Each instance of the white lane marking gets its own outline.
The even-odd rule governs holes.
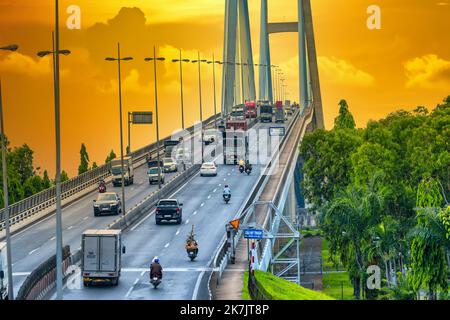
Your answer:
[[[66,229],[69,230],[73,228],[73,226],[70,226]]]
[[[87,216],[83,218],[84,221],[88,219],[90,217],[88,216]]]
[[[215,192],[217,191],[217,188],[216,188],[212,191]]]
[[[142,276],[140,277],[144,276],[145,272],[146,274],[146,270],[145,270],[143,271],[142,271],[140,275]]]
[[[135,283],[134,281],[133,286],[137,284],[139,280],[139,278],[136,278]]]
[[[177,236],[179,234],[181,230],[179,228],[176,233]]]
[[[204,205],[204,203],[201,203],[200,207],[203,207]]]
[[[229,176],[232,174],[230,173],[226,174]]]
[[[226,178],[224,178],[224,181],[226,181]]]
[[[210,199],[211,197],[211,195],[208,195],[207,199]]]
[[[217,185],[220,187],[222,184]]]
[[[186,226],[189,222],[189,219],[185,222]]]
[[[56,236],[54,236],[49,240],[52,241],[56,239]]]
[[[167,248],[170,244],[171,243],[168,243],[163,247]]]
[[[131,286],[129,290],[127,292],[125,296],[126,299],[131,293],[134,287],[134,286],[135,285]]]
[[[218,268],[204,267],[188,268],[172,267],[164,267],[164,272],[196,272],[213,271],[217,271],[220,269],[217,267]],[[122,268],[121,271],[122,272],[130,273],[135,272],[141,272],[142,275],[150,269],[147,268]],[[240,272],[247,271],[247,269],[226,269],[226,271],[233,272]]]
[[[195,211],[194,210],[193,215],[195,215],[199,212]]]
[[[40,249],[40,247],[37,248],[29,252],[28,255],[32,255],[32,254]]]
[[[31,274],[31,272],[13,272],[13,276],[27,276]]]

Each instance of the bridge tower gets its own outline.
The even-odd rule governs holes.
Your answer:
[[[312,101],[314,109],[313,129],[320,128],[324,128],[323,114],[316,53],[310,0],[298,0],[298,22],[284,22],[280,23],[274,22],[268,23],[268,0],[261,0],[260,52],[260,65],[259,82],[259,99],[273,101],[270,49],[269,40],[269,35],[278,33],[293,32],[298,33],[299,59],[299,88],[300,105],[303,110]]]
[[[230,113],[233,106],[240,103],[245,103],[246,100],[255,100],[256,96],[254,70],[248,5],[248,0],[225,0],[225,16],[224,39],[222,92],[222,115],[226,115]]]

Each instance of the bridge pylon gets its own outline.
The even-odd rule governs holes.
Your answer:
[[[261,0],[260,52],[260,64],[259,81],[259,99],[273,102],[272,73],[270,52],[269,35],[277,33],[294,32],[298,33],[299,63],[299,87],[300,107],[304,110],[312,101],[314,110],[313,129],[324,128],[324,123],[318,70],[312,16],[310,0],[298,0],[298,21],[294,22],[268,22],[268,0]]]

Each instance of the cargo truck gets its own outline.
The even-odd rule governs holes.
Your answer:
[[[121,159],[115,159],[111,161],[111,166],[112,182],[114,187],[121,186],[122,182],[122,172]],[[133,184],[134,176],[133,164],[132,159],[131,157],[125,157],[123,158],[124,168],[124,181],[126,186]]]
[[[6,243],[4,242],[0,242],[0,300],[8,300],[8,277],[7,258],[7,250]]]
[[[118,285],[120,274],[121,276],[121,258],[122,254],[125,254],[125,247],[122,243],[122,235],[121,230],[86,230],[82,235],[81,252],[82,254],[81,269],[84,287],[94,283],[108,283],[115,286]]]
[[[239,131],[233,131],[227,130],[223,132],[223,148],[224,164],[231,165],[237,164],[240,159],[245,159],[247,154],[248,146],[248,142],[247,137],[245,132]]]
[[[181,140],[168,140],[164,141],[164,158],[171,157],[175,158],[175,152],[174,152],[176,149]]]
[[[254,101],[248,101],[250,102],[246,102],[245,107],[245,117],[248,118],[256,118],[257,116],[257,114],[256,105]]]
[[[275,113],[275,123],[284,123],[285,121],[285,114],[283,108],[276,108]]]
[[[264,123],[264,122],[268,122],[268,123],[272,122],[273,109],[271,105],[269,104],[262,104],[260,108],[260,121]]]

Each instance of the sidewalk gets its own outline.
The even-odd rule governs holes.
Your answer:
[[[301,273],[301,284],[305,287],[313,290],[320,291],[323,289],[322,276],[322,238],[317,236],[312,237],[302,238],[300,249]]]

